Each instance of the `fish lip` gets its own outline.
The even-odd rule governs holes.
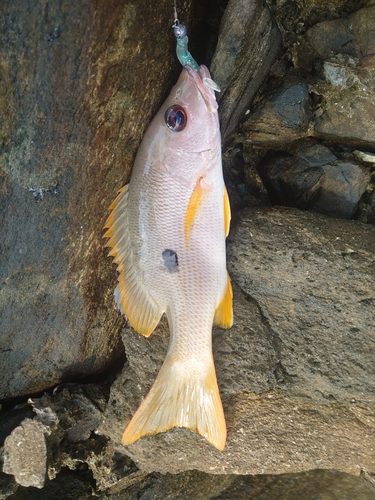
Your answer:
[[[200,75],[196,70],[190,66],[186,64],[185,68],[193,79],[207,107],[209,112],[215,112],[218,108],[218,104],[216,100],[215,91],[204,84],[203,78],[212,78],[208,69],[205,65],[200,65]]]

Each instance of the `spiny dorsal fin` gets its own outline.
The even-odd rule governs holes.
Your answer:
[[[146,336],[150,335],[157,325],[163,312],[163,311],[154,300],[140,278],[139,273],[135,267],[132,252],[127,217],[128,184],[119,191],[118,195],[110,207],[112,211],[107,220],[104,226],[107,230],[104,237],[110,238],[106,246],[111,248],[109,255],[113,257],[119,273],[119,284],[116,294],[121,310],[126,316],[131,326],[139,333]]]

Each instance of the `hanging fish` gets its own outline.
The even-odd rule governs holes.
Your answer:
[[[226,425],[216,377],[212,352],[212,324],[228,329],[232,324],[232,288],[226,269],[225,239],[229,231],[230,217],[230,206],[222,175],[221,146],[217,104],[213,88],[217,88],[205,66],[196,64],[187,49],[187,35],[177,38],[183,69],[177,83],[149,126],[138,151],[129,184],[123,187],[110,207],[111,212],[106,222],[106,237],[119,273],[115,297],[120,308],[136,331],[148,337],[156,327],[162,315],[166,314],[170,330],[170,341],[167,355],[153,386],[127,426],[122,439],[123,445],[129,445],[144,436],[160,433],[174,427],[185,427],[202,435],[214,446],[220,450],[224,448],[226,439]]]

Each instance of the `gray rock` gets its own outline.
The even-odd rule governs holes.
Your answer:
[[[371,176],[370,171],[352,162],[338,161],[334,164],[328,164],[324,166],[324,177],[320,188],[319,193],[313,206],[314,210],[331,216],[349,218],[353,217],[357,209],[360,200],[365,191]]]
[[[375,493],[370,484],[366,484],[365,479],[334,471],[324,471],[318,470],[295,474],[287,474],[275,476],[261,476],[223,475],[210,475],[195,471],[191,471],[175,475],[169,474],[162,475],[158,474],[149,475],[147,479],[116,494],[112,494],[111,490],[100,500],[133,500],[137,498],[144,500],[162,499],[169,500],[185,500],[189,499],[200,500],[314,500],[367,500],[375,500]]]
[[[251,104],[260,86],[267,75],[281,48],[281,35],[267,3],[263,0],[230,0],[228,4],[222,19],[217,47],[212,61],[211,68],[214,80],[220,87],[222,92],[218,97],[222,137],[225,141],[233,132]]]
[[[333,52],[337,54],[345,54],[356,57],[361,60],[361,64],[365,64],[374,57],[375,35],[373,29],[375,21],[375,6],[372,1],[368,1],[365,7],[344,18],[318,23],[307,31],[306,35],[309,42],[317,52],[322,59],[326,59],[329,53]]]
[[[245,142],[254,145],[261,145],[270,147],[285,144],[304,137],[308,135],[310,122],[312,117],[311,110],[311,102],[306,81],[297,75],[289,74],[274,94],[261,102],[251,113],[242,126]]]
[[[259,168],[264,183],[268,191],[269,197],[273,204],[292,206],[304,209],[311,207],[321,187],[324,177],[324,169],[318,165],[312,165],[301,157],[285,154],[277,154],[270,152],[264,159]]]
[[[31,486],[39,488],[43,488],[45,482],[47,467],[47,450],[44,433],[45,429],[43,425],[31,419],[25,419],[20,426],[19,426],[6,438],[4,446],[4,462],[3,471],[14,476],[17,483],[26,487]]]
[[[359,201],[365,192],[371,177],[370,169],[364,167],[355,162],[337,158],[327,147],[310,140],[295,143],[289,147],[289,153],[277,153],[270,151],[261,163],[258,168],[264,183],[267,188],[271,202],[275,204],[297,207],[303,209],[310,209],[330,216],[351,219],[357,211]]]
[[[128,328],[123,335],[128,361],[121,375],[112,386],[110,399],[99,431],[110,438],[119,453],[127,453],[143,470],[178,473],[185,470],[196,469],[209,473],[262,474],[290,473],[317,468],[335,469],[357,475],[363,470],[374,473],[375,374],[373,361],[374,323],[374,292],[375,279],[374,256],[375,228],[351,221],[339,220],[290,209],[248,210],[242,213],[229,238],[228,265],[234,286],[234,302],[235,324],[229,331],[214,329],[213,339],[216,368],[228,429],[228,444],[223,452],[215,450],[197,435],[184,429],[174,429],[166,433],[142,439],[125,449],[119,444],[124,428],[150,387],[163,361],[168,343],[167,325],[164,320],[148,340]]]
[[[374,81],[375,59],[374,53],[375,41],[373,30],[375,19],[375,4],[370,5],[343,19],[319,23],[308,31],[306,36],[308,41],[319,56],[324,60],[322,78],[313,84],[313,92],[320,96],[321,104],[317,109],[313,135],[321,139],[327,139],[356,146],[363,149],[367,148],[373,149],[375,144],[373,131],[375,127],[375,86]]]

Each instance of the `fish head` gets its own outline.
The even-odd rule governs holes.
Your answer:
[[[196,182],[196,178],[221,160],[221,141],[218,116],[218,106],[213,88],[214,84],[210,77],[209,70],[202,64],[199,73],[190,66],[184,67],[177,82],[154,119],[147,133],[152,144],[153,165],[156,157],[160,159],[159,165],[184,183]]]

